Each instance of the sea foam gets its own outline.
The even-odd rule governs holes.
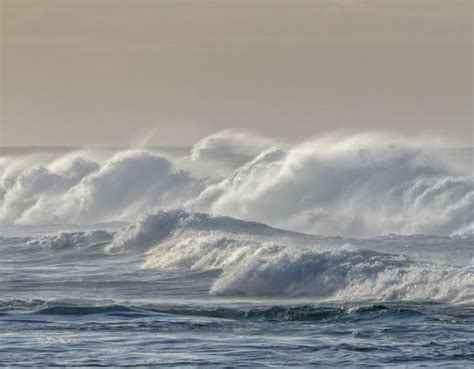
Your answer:
[[[200,141],[182,158],[171,157],[146,149],[119,151],[98,160],[91,152],[83,151],[50,161],[28,163],[12,156],[3,158],[0,164],[3,174],[0,183],[0,221],[5,224],[91,223],[117,221],[135,222],[147,212],[178,207],[193,211],[257,221],[277,227],[306,233],[364,238],[388,233],[405,234],[421,233],[443,236],[472,234],[474,221],[474,182],[472,176],[472,165],[451,155],[451,151],[444,148],[430,149],[403,139],[370,134],[351,136],[326,136],[298,144],[285,144],[239,132],[229,131],[212,135]]]
[[[450,302],[461,302],[474,301],[474,269],[472,265],[458,266],[420,261],[404,255],[376,251],[377,241],[371,240],[367,241],[328,237],[315,237],[284,231],[253,222],[246,222],[226,217],[217,217],[177,210],[149,215],[142,221],[124,228],[117,233],[114,240],[109,247],[109,251],[125,250],[130,249],[144,253],[145,257],[144,268],[197,270],[201,271],[220,270],[220,274],[211,287],[210,293],[219,296],[315,297],[320,299],[351,300],[373,299],[378,300],[430,300]],[[418,243],[423,236],[418,236],[413,239]]]

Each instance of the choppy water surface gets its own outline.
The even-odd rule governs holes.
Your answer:
[[[473,333],[474,313],[471,308],[446,306],[434,304],[399,303],[348,305],[276,305],[260,304],[244,305],[226,304],[222,307],[202,305],[170,306],[159,304],[131,305],[103,304],[99,306],[84,302],[67,303],[34,301],[30,302],[10,301],[2,313],[2,364],[16,364],[36,366],[57,365],[149,365],[153,364],[184,365],[241,365],[246,366],[271,365],[275,366],[315,364],[330,366],[350,365],[363,367],[385,365],[389,366],[420,365],[444,367],[470,367],[473,359]]]
[[[334,301],[325,296],[307,297],[298,285],[307,286],[312,291],[311,283],[333,288],[335,294],[355,293],[349,282],[338,280],[327,269],[321,277],[315,269],[312,281],[301,282],[298,275],[288,275],[297,291],[293,294],[284,281],[276,281],[270,276],[273,286],[263,283],[276,295],[279,288],[291,295],[267,296],[227,296],[224,289],[211,295],[210,291],[226,272],[221,269],[207,268],[168,269],[144,267],[149,259],[156,261],[156,254],[139,247],[140,252],[120,251],[106,251],[111,243],[90,241],[95,231],[74,231],[57,236],[18,236],[26,230],[20,229],[16,236],[2,238],[0,272],[2,283],[0,287],[0,354],[3,365],[43,366],[50,365],[84,366],[95,365],[144,365],[271,366],[302,365],[343,366],[390,366],[469,367],[474,361],[474,306],[472,302],[472,269],[458,265],[452,273],[464,273],[456,283],[463,283],[451,294],[440,294],[436,286],[404,286],[400,294],[421,288],[420,292],[445,297],[446,301],[385,301],[385,295],[369,297],[355,296],[344,301]],[[367,278],[385,281],[384,289],[391,285],[387,278],[375,277],[368,264],[362,267]],[[98,233],[107,240],[106,233],[118,237],[114,230]],[[308,243],[301,235],[295,235],[295,242]],[[357,257],[351,256],[343,264],[354,258],[353,269],[358,267]],[[308,266],[300,265],[306,273],[312,273]],[[394,268],[406,268],[405,264],[395,264]],[[311,268],[323,268],[319,261]],[[214,247],[226,247],[217,243]]]
[[[4,151],[0,158],[0,365],[33,367],[56,366],[139,366],[152,365],[226,367],[242,366],[403,367],[467,368],[474,366],[474,183],[472,179],[472,149],[426,150],[403,144],[389,145],[367,136],[337,140],[331,137],[293,146],[227,132],[208,137],[187,151],[148,149],[119,151],[78,149],[70,152],[23,150]]]

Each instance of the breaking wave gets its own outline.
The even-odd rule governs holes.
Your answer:
[[[170,212],[161,212],[148,216],[142,221],[119,230],[108,248],[109,252],[139,252],[145,255],[144,268],[179,269],[202,271],[221,270],[220,274],[210,288],[210,293],[219,296],[313,297],[334,300],[430,300],[450,302],[465,302],[474,300],[474,265],[456,266],[418,261],[408,256],[376,251],[378,241],[351,240],[338,237],[315,237],[276,229],[259,223],[237,220],[230,218],[177,210]],[[415,242],[420,242],[418,235]]]
[[[89,247],[105,245],[113,241],[113,233],[103,230],[91,230],[93,231],[67,232],[62,232],[58,234],[40,236],[27,241],[26,244],[32,247],[57,250],[75,248],[89,248]]]
[[[208,292],[215,296],[263,297],[286,298],[293,297],[332,301],[380,301],[411,300],[459,303],[474,302],[474,260],[464,260],[462,264],[449,264],[449,260],[442,256],[461,253],[465,259],[472,256],[473,237],[399,236],[394,235],[365,239],[315,236],[283,230],[260,223],[240,220],[228,217],[189,212],[179,209],[149,214],[140,221],[122,227],[115,231],[95,230],[58,233],[27,238],[9,237],[0,237],[0,243],[23,252],[22,244],[44,254],[42,260],[61,258],[61,251],[74,252],[79,260],[97,256],[125,258],[123,262],[140,262],[144,270],[169,270],[200,274],[209,272]],[[431,255],[442,255],[430,263],[417,251],[427,248]],[[411,248],[416,251],[410,255]]]
[[[427,150],[420,145],[376,135],[360,135],[349,137],[328,136],[295,145],[284,144],[241,132],[225,131],[200,140],[184,157],[171,156],[151,150],[124,151],[102,156],[87,150],[40,162],[9,156],[2,157],[0,164],[3,173],[0,182],[0,223],[8,224],[93,223],[115,221],[137,221],[147,212],[179,207],[187,210],[262,222],[273,226],[307,233],[356,237],[368,237],[391,233],[401,234],[472,235],[474,220],[474,184],[472,172],[471,148],[460,156],[450,156],[447,149]]]
[[[190,208],[247,219],[254,219],[277,226],[312,233],[366,237],[372,235],[391,233],[407,234],[418,233],[443,235],[472,233],[474,206],[474,184],[471,173],[454,172],[434,156],[419,149],[394,145],[382,145],[355,138],[334,141],[322,140],[310,142],[290,149],[274,148],[267,150],[235,171],[232,176],[206,188],[197,199],[190,202]]]
[[[281,296],[313,296],[341,300],[361,300],[365,299],[386,300],[430,300],[455,302],[470,301],[474,298],[472,287],[474,282],[474,270],[470,267],[453,267],[417,262],[405,257],[365,250],[345,250],[326,252],[305,251],[299,252],[285,250],[277,255],[263,256],[253,260],[246,260],[243,264],[230,267],[214,285],[211,292],[218,295]]]
[[[188,173],[176,169],[170,161],[162,156],[144,151],[127,151],[117,153],[101,165],[81,156],[68,160],[60,165],[37,164],[21,172],[14,180],[10,178],[3,181],[4,195],[1,203],[0,222],[6,224],[85,223],[95,223],[103,221],[132,220],[142,215],[145,210],[173,205],[179,205],[192,194],[198,193],[202,188],[199,180],[191,178]]]

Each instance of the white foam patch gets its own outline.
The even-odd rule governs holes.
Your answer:
[[[128,250],[146,254],[145,268],[199,270],[222,270],[221,274],[211,287],[210,293],[220,296],[239,296],[314,297],[319,299],[354,300],[370,299],[381,300],[429,300],[449,302],[474,302],[474,269],[472,265],[458,266],[418,261],[410,257],[375,251],[378,240],[348,240],[340,238],[317,238],[275,229],[258,223],[242,221],[224,217],[214,217],[204,214],[194,214],[178,210],[150,215],[140,222],[119,231],[110,247],[109,251]],[[402,240],[408,245],[411,241],[417,244],[444,241],[431,237],[419,236]]]
[[[62,232],[58,234],[40,236],[27,242],[27,245],[40,248],[57,250],[73,248],[75,249],[80,248],[86,248],[94,246],[104,245],[111,242],[113,239],[113,233],[102,230],[91,230],[93,231],[69,232]]]
[[[211,293],[218,295],[272,296],[285,296],[289,297],[310,296],[340,300],[361,300],[365,299],[386,300],[429,300],[453,302],[466,302],[474,300],[474,267],[457,267],[428,263],[420,263],[403,256],[386,254],[368,250],[342,250],[322,252],[297,250],[290,248],[268,255],[263,255],[258,258],[247,259],[228,268],[212,287]]]

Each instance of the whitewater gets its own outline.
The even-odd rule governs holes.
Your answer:
[[[407,138],[385,134],[327,135],[296,143],[283,142],[248,132],[231,130],[210,135],[190,147],[76,148],[1,148],[0,166],[0,365],[47,366],[177,365],[182,366],[306,366],[401,367],[414,366],[466,368],[474,364],[474,203],[473,148],[461,148],[435,140]]]

